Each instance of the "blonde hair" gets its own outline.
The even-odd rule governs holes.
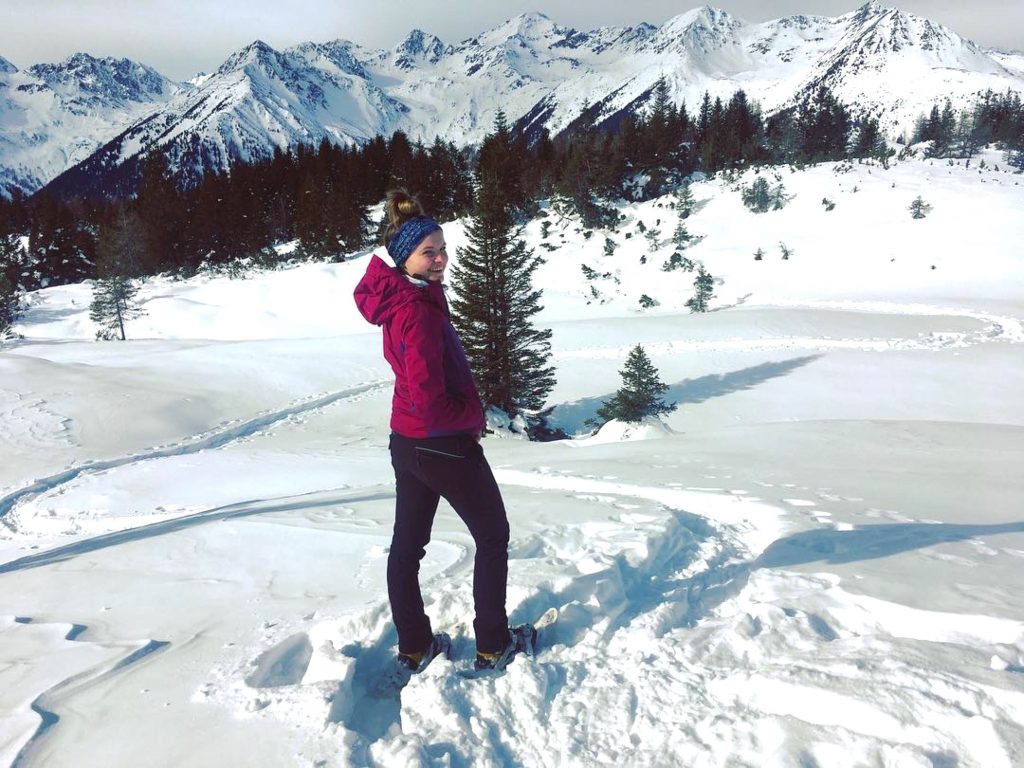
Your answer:
[[[388,223],[384,233],[384,244],[388,243],[400,227],[408,220],[417,216],[426,215],[422,205],[417,198],[409,194],[405,188],[397,188],[388,191],[386,195],[386,209],[388,217]]]

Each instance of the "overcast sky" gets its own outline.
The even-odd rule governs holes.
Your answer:
[[[412,28],[420,28],[452,44],[471,37],[525,11],[541,11],[562,25],[585,31],[604,25],[633,25],[645,21],[657,25],[701,3],[679,0],[473,0],[199,0],[0,0],[0,55],[22,68],[38,63],[59,61],[80,50],[98,56],[126,57],[152,66],[170,78],[182,80],[216,68],[232,52],[259,38],[278,49],[302,42],[344,38],[371,47],[390,47],[401,41]],[[935,20],[981,45],[1024,50],[1024,0],[905,0],[896,7]],[[761,21],[799,13],[835,16],[855,9],[862,0],[724,0],[710,3],[746,21]]]

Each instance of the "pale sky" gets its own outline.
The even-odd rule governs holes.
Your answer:
[[[59,61],[80,50],[96,56],[126,57],[147,64],[172,79],[185,80],[200,71],[213,71],[233,52],[259,38],[279,50],[303,41],[325,41],[344,37],[367,47],[394,47],[415,27],[436,35],[446,43],[458,43],[525,11],[541,11],[559,24],[583,31],[606,25],[659,24],[702,3],[697,0],[590,0],[403,0],[123,0],[0,0],[0,55],[22,68],[38,63]],[[1024,0],[906,0],[885,5],[932,19],[983,46],[1024,50]],[[723,0],[709,3],[747,21],[756,22],[799,13],[834,16],[854,10],[862,0]]]

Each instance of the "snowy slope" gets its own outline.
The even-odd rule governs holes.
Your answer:
[[[919,161],[779,170],[792,200],[784,210],[755,215],[742,207],[734,183],[697,181],[689,229],[705,238],[685,251],[720,279],[710,314],[685,313],[692,273],[660,271],[671,248],[646,241],[636,223],[670,233],[677,222],[670,197],[625,207],[619,231],[591,233],[549,208],[546,239],[537,220],[527,227],[527,244],[545,255],[542,323],[552,328],[558,383],[549,400],[558,424],[574,432],[619,385],[618,370],[632,345],[643,343],[679,408],[662,422],[631,430],[612,423],[595,436],[537,445],[502,434],[484,440],[508,507],[512,531],[509,604],[513,621],[530,620],[552,605],[562,612],[537,661],[516,660],[502,678],[470,682],[454,672],[471,661],[471,544],[461,521],[442,504],[422,571],[431,619],[456,637],[454,661],[437,661],[394,700],[368,694],[395,647],[386,601],[385,564],[394,501],[386,437],[392,377],[380,354],[380,335],[358,317],[349,296],[370,254],[240,278],[150,279],[140,292],[148,314],[130,324],[130,343],[94,343],[87,284],[37,291],[18,331],[26,336],[0,351],[0,765],[264,766],[441,765],[936,766],[1014,768],[1024,753],[1024,604],[1019,584],[1024,548],[1024,400],[1023,186],[990,155],[985,169]],[[920,193],[934,208],[916,221],[905,208]],[[465,235],[457,222],[444,230],[455,251]],[[603,274],[591,294],[580,264]],[[660,299],[660,307],[639,311],[642,292]],[[602,256],[605,236],[617,242],[614,256]]]
[[[209,167],[224,168],[231,158],[267,157],[274,148],[321,141],[354,142],[399,129],[427,143],[437,135],[461,145],[481,141],[501,109],[509,119],[558,134],[589,110],[587,119],[597,122],[645,100],[659,76],[668,78],[673,99],[695,110],[704,92],[727,98],[741,87],[768,112],[789,106],[806,93],[825,84],[856,110],[875,115],[893,137],[912,129],[914,120],[939,100],[950,97],[957,108],[967,106],[981,90],[1024,89],[1024,79],[1007,56],[1007,66],[953,32],[929,20],[872,3],[841,17],[794,16],[754,25],[708,6],[688,11],[656,27],[648,25],[583,32],[564,27],[538,12],[519,15],[476,37],[451,46],[417,29],[392,50],[372,50],[341,40],[323,44],[305,43],[279,52],[259,41],[236,53],[194,91],[184,93],[153,114],[143,117],[55,185],[64,190],[82,189],[121,174],[143,154],[160,148],[188,175]]]
[[[80,52],[59,63],[35,65],[23,71],[0,58],[0,194],[9,195],[11,190],[34,191],[65,170],[84,160],[123,129],[125,125],[163,105],[185,89],[148,67],[126,59],[96,58]]]

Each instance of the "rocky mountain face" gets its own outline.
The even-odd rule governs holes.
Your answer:
[[[156,150],[167,154],[173,169],[188,177],[227,167],[232,159],[254,159],[301,143],[358,142],[397,130],[429,143],[436,135],[461,145],[479,142],[502,110],[510,121],[556,134],[570,126],[603,122],[628,109],[641,108],[657,78],[666,76],[674,99],[695,109],[705,91],[727,98],[740,87],[768,113],[783,108],[824,84],[855,110],[878,117],[890,136],[900,135],[935,102],[950,96],[956,106],[968,105],[979,90],[1024,89],[1019,55],[986,52],[935,22],[872,2],[842,17],[794,16],[752,25],[708,5],[686,12],[659,26],[607,27],[585,32],[561,26],[539,12],[520,15],[474,38],[450,46],[428,32],[414,30],[392,50],[368,49],[346,40],[300,44],[280,52],[259,41],[231,55],[215,73],[179,86],[138,65],[92,60],[20,71],[0,63],[0,100],[36,88],[53,102],[52,121],[59,124],[67,115],[91,116],[96,127],[78,137],[50,125],[38,129],[64,151],[64,168],[56,158],[31,168],[25,147],[32,145],[31,129],[11,132],[8,101],[0,101],[2,183],[31,191],[66,169],[54,187],[60,191],[129,187],[139,159]]]
[[[80,53],[56,64],[39,64],[22,71],[5,59],[0,59],[0,190],[9,193],[16,188],[26,192],[34,191],[68,168],[86,159],[101,146],[122,131],[126,125],[155,111],[183,92],[184,88],[150,68],[127,59],[96,58]]]

